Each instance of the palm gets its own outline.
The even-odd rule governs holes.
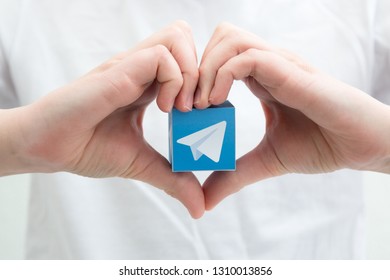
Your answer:
[[[304,113],[279,103],[269,92],[273,90],[267,90],[253,79],[248,77],[248,86],[262,102],[267,121],[267,129],[265,137],[257,149],[263,153],[273,156],[274,166],[273,175],[279,175],[285,173],[319,173],[328,172],[347,167],[351,168],[361,168],[374,157],[382,153],[377,143],[377,139],[373,136],[378,134],[374,131],[369,131],[366,126],[361,126],[362,122],[357,114],[351,114],[346,107],[342,110],[334,110],[327,118],[323,118],[319,109],[313,108],[305,109]],[[355,99],[361,97],[356,95]],[[366,102],[363,98],[362,103]]]
[[[133,48],[115,56],[72,83],[58,89],[24,109],[26,124],[20,133],[27,158],[23,164],[33,168],[35,172],[47,172],[68,171],[89,177],[112,177],[117,176],[140,180],[162,189],[182,202],[194,217],[200,217],[204,210],[204,196],[199,182],[192,173],[172,173],[168,161],[148,144],[143,137],[142,120],[147,107],[155,98],[159,108],[164,112],[170,111],[174,105],[183,112],[192,108],[194,91],[198,81],[198,71],[195,47],[189,25],[179,20],[143,41]]]
[[[279,175],[282,173],[319,173],[333,171],[339,166],[334,157],[333,151],[328,142],[333,136],[305,116],[301,113],[295,110],[276,103],[264,105],[268,121],[266,134],[258,149],[264,153],[273,156],[274,164],[272,163],[274,175]]]
[[[136,178],[149,165],[155,160],[158,155],[147,143],[143,136],[142,122],[144,113],[148,105],[155,97],[155,89],[148,89],[139,100],[128,106],[121,108],[114,112],[88,131],[84,133],[84,137],[80,137],[80,142],[72,144],[83,148],[76,155],[79,159],[74,168],[80,175],[95,177],[109,177],[118,176],[130,178]]]
[[[141,118],[143,109],[138,108],[134,110],[130,108],[123,108],[112,114],[94,128],[90,136],[86,133],[85,138],[80,141],[80,145],[86,147],[77,155],[80,159],[75,168],[79,174],[94,177],[104,177],[121,176],[126,177],[131,174],[131,169],[138,154],[142,154],[145,145],[144,144],[142,133],[142,128],[137,120]]]
[[[199,82],[201,90],[198,94],[198,108],[205,107],[208,103],[217,104],[225,100],[234,80],[243,80],[254,95],[261,100],[267,121],[266,134],[257,147],[238,160],[236,172],[214,172],[204,183],[207,210],[210,209],[225,197],[239,190],[246,185],[268,178],[289,173],[317,173],[328,172],[342,168],[373,170],[383,170],[383,166],[388,166],[388,147],[382,143],[388,143],[389,133],[382,128],[387,126],[384,120],[389,114],[388,107],[359,90],[334,79],[315,69],[293,54],[271,45],[254,35],[229,24],[222,24],[216,30],[205,51],[200,68],[201,76]]]
[[[302,92],[294,93],[291,89],[281,92],[260,84],[253,78],[249,77],[244,79],[252,92],[261,100],[266,118],[266,134],[257,147],[238,160],[236,172],[215,172],[206,180],[204,187],[206,198],[206,208],[210,209],[225,197],[247,185],[260,180],[289,173],[320,173],[333,171],[342,168],[369,169],[374,170],[375,166],[371,163],[382,162],[379,159],[386,153],[378,142],[377,136],[384,134],[377,131],[375,126],[368,124],[381,119],[374,119],[376,115],[369,108],[384,109],[362,92],[336,84],[344,95],[349,95],[347,100],[354,100],[355,105],[348,102],[341,109],[334,104],[333,96],[338,97],[338,92],[334,93],[328,83],[324,83],[330,93],[319,102],[313,102],[317,107],[305,105],[301,111],[282,104],[280,99],[295,106],[293,96],[299,96]],[[361,116],[354,114],[356,107],[362,108]],[[300,88],[307,91],[310,95],[313,88]],[[322,107],[332,108],[330,112],[326,112]],[[386,143],[385,137],[379,141]],[[324,111],[329,115],[323,116]]]

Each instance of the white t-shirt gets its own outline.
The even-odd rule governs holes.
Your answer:
[[[301,259],[345,259],[364,258],[364,229],[361,173],[347,170],[321,175],[288,175],[259,182],[224,200],[219,206],[199,220],[193,220],[181,204],[161,191],[141,182],[116,178],[92,179],[66,173],[32,175],[27,242],[27,258],[48,259]],[[0,0],[0,106],[4,108],[27,104],[82,75],[117,53],[127,49],[177,19],[184,19],[192,26],[199,57],[218,22],[227,21],[255,33],[271,42],[298,54],[313,65],[346,82],[378,97],[390,99],[386,93],[390,87],[385,76],[389,74],[389,42],[390,26],[385,11],[390,11],[388,1],[356,0],[321,1],[317,0],[276,1],[254,0],[228,1],[183,0],[155,1],[98,0],[92,1],[68,0]],[[238,81],[232,89],[229,99],[236,106],[237,122],[237,155],[241,156],[257,144],[264,133],[264,118],[258,100]],[[153,103],[147,111],[144,124],[146,139],[166,157],[168,150],[167,114],[161,113]],[[207,173],[196,174],[203,180]]]

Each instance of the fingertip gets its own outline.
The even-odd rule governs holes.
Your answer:
[[[187,172],[182,173],[173,173],[174,177],[175,175],[174,183],[169,186],[169,191],[171,195],[179,200],[187,209],[192,218],[197,219],[201,218],[205,211],[205,200],[203,191],[201,186],[198,180],[193,173]]]
[[[191,31],[191,27],[188,22],[182,19],[177,19],[179,20],[175,20],[172,24],[173,25],[178,26],[183,29],[189,31]]]
[[[209,103],[209,99],[208,95],[204,94],[200,88],[198,87],[195,94],[194,101],[194,107],[198,109],[204,109],[208,108],[211,104]]]
[[[195,108],[200,110],[207,109],[211,104],[208,102],[202,103],[204,102],[200,103],[202,102],[198,103],[195,105]]]
[[[204,207],[203,209],[199,209],[194,211],[195,210],[190,211],[189,209],[189,212],[192,218],[197,220],[198,219],[202,218],[205,212],[205,211]]]
[[[183,112],[188,112],[192,111],[193,107],[192,96],[186,97],[186,99],[188,99],[183,101],[183,98],[177,98],[174,103],[174,107],[180,111]],[[180,92],[179,97],[181,94]]]
[[[157,98],[156,102],[159,109],[163,112],[167,113],[171,112],[174,106],[174,101],[170,100],[162,100],[161,98]]]
[[[209,98],[209,104],[212,105],[219,105],[226,101],[228,96],[228,91],[224,91],[220,92],[221,93],[216,92],[215,87],[211,92]]]
[[[198,108],[199,103],[200,105],[201,95],[201,88],[200,90],[199,85],[196,89],[196,90],[194,94],[194,101],[193,103],[194,107]]]
[[[211,72],[210,70],[206,64],[204,64],[200,66],[199,71],[199,80],[197,90],[196,88],[194,103],[195,107],[199,109],[203,109],[208,107],[210,106],[209,99],[210,92],[214,83],[215,73]]]
[[[205,211],[212,211],[218,204],[219,203],[213,204],[205,203]]]
[[[225,197],[229,195],[229,193],[225,193],[227,189],[225,188],[224,187],[224,173],[226,172],[221,171],[223,172],[213,172],[206,180],[203,185],[203,189],[205,200],[205,210],[209,211],[211,210],[218,205],[220,201],[222,201]]]
[[[191,111],[194,105],[194,97],[196,90],[198,82],[199,75],[197,70],[195,71],[188,71],[184,73],[183,74],[183,84],[175,100],[175,107],[179,110],[183,112],[187,112]]]
[[[161,84],[159,92],[156,101],[159,108],[164,112],[171,112],[175,104],[177,96],[180,91],[181,86],[183,82],[182,80],[178,78],[178,79],[174,80]]]

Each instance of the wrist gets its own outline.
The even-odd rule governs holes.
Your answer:
[[[17,144],[20,140],[18,135],[16,133],[18,125],[17,111],[20,109],[14,109],[0,110],[0,156],[1,160],[0,165],[0,176],[22,173],[22,161],[18,155],[18,151]]]
[[[386,146],[384,159],[382,168],[379,170],[380,172],[390,174],[390,106],[388,105],[386,105],[387,113],[385,117],[384,118],[387,122],[387,126],[385,127],[385,131],[387,135],[385,138],[387,139],[386,143],[385,144]]]
[[[378,111],[377,113],[381,118],[383,125],[381,130],[381,134],[378,138],[378,144],[382,146],[381,153],[377,161],[372,164],[373,167],[368,169],[368,170],[377,172],[390,174],[390,106],[383,104],[384,106],[383,114]]]
[[[47,172],[41,163],[29,153],[29,143],[33,137],[34,130],[33,119],[29,117],[29,106],[25,106],[12,109],[0,110],[0,176],[12,175],[16,174],[38,172]]]

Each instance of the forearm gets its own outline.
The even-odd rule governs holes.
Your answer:
[[[384,173],[390,174],[390,106],[388,105],[384,105],[383,108],[383,114],[379,114],[381,112],[376,112],[381,116],[381,121],[377,121],[382,124],[381,132],[379,136],[378,137],[378,144],[383,145],[383,155],[377,161],[377,162],[372,164],[373,168],[369,168],[369,170]]]
[[[34,165],[28,158],[25,152],[23,145],[25,141],[23,133],[23,124],[27,116],[25,114],[25,107],[22,107],[13,109],[0,110],[0,176],[10,175],[30,172],[34,172]]]

